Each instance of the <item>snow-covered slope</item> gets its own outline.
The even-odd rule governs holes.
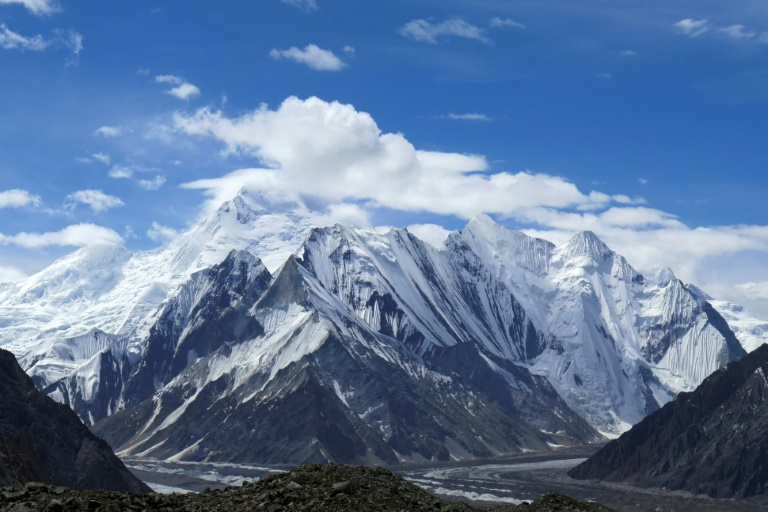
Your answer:
[[[90,247],[63,258],[41,273],[0,290],[0,343],[13,350],[40,386],[75,409],[90,424],[125,408],[144,411],[141,439],[125,440],[134,452],[181,418],[205,388],[238,403],[261,399],[287,385],[286,371],[321,395],[333,392],[349,413],[353,408],[339,377],[311,366],[328,355],[322,349],[330,339],[337,347],[331,351],[361,372],[370,363],[376,376],[401,371],[419,381],[410,384],[438,394],[434,383],[450,379],[466,394],[492,377],[474,379],[459,366],[445,366],[457,351],[468,350],[486,374],[502,378],[504,390],[525,389],[520,380],[543,376],[570,407],[604,433],[620,433],[678,393],[695,388],[708,374],[744,353],[728,324],[697,288],[684,285],[667,268],[646,279],[591,232],[580,233],[562,247],[501,227],[484,215],[472,220],[465,229],[451,234],[441,250],[424,243],[405,230],[374,231],[339,226],[312,228],[312,215],[305,210],[273,205],[268,211],[242,193],[187,233],[155,251],[132,254],[118,247]],[[546,431],[557,422],[539,410],[525,423]],[[733,326],[740,332],[759,332],[760,326],[737,315]],[[180,440],[172,444],[176,454],[186,449]],[[366,416],[364,407],[355,416]]]
[[[751,313],[742,306],[727,301],[719,300],[709,300],[711,304],[726,321],[747,352],[751,352],[768,342],[768,322],[758,319]]]
[[[220,338],[219,346],[206,356],[186,361],[186,367],[150,398],[97,424],[95,430],[126,455],[186,460],[252,461],[292,463],[326,461],[381,463],[483,457],[532,449],[547,450],[553,445],[594,441],[600,437],[587,423],[568,408],[545,379],[488,352],[475,343],[433,338],[434,318],[413,323],[408,312],[394,308],[378,309],[370,300],[392,290],[386,282],[398,278],[404,295],[425,284],[413,282],[396,262],[413,261],[400,252],[400,259],[372,260],[404,250],[426,251],[425,246],[402,231],[380,236],[372,232],[358,232],[338,227],[314,230],[297,256],[290,258],[250,310],[252,322],[260,327],[241,336]],[[205,319],[214,330],[229,322],[214,315]],[[345,272],[331,272],[342,260],[349,264]],[[380,332],[382,318],[391,329],[389,335]],[[148,351],[165,339],[150,340]],[[383,275],[375,265],[391,267]]]
[[[38,274],[0,289],[0,346],[14,353],[28,373],[42,377],[47,384],[74,365],[84,364],[104,348],[89,344],[75,350],[77,357],[60,359],[55,352],[60,339],[82,339],[95,329],[113,338],[125,339],[122,352],[113,354],[119,361],[125,354],[133,364],[141,357],[150,329],[156,322],[163,303],[176,295],[182,285],[195,272],[221,262],[232,249],[246,250],[259,255],[269,270],[275,270],[300,244],[311,225],[307,211],[294,205],[273,205],[271,210],[266,210],[243,192],[196,226],[169,243],[152,251],[132,253],[118,246],[89,246],[59,260]],[[38,363],[45,364],[46,370],[34,369]],[[57,360],[63,361],[61,367],[56,369]]]

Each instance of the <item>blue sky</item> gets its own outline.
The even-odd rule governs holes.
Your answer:
[[[768,75],[768,9],[762,1],[717,2],[706,0],[419,1],[359,2],[330,0],[184,1],[0,0],[0,280],[27,276],[80,245],[102,241],[121,243],[133,251],[154,247],[192,223],[239,185],[277,190],[361,224],[410,226],[428,239],[460,227],[473,215],[484,211],[509,228],[522,229],[559,243],[578,230],[592,229],[639,268],[666,265],[714,295],[737,301],[768,318],[767,127]]]

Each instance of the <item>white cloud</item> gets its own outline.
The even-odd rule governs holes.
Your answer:
[[[494,119],[484,114],[476,113],[466,113],[462,114],[450,113],[446,115],[436,116],[436,118],[441,119],[459,120],[468,121],[491,121]]]
[[[412,20],[400,28],[399,32],[401,36],[417,41],[437,44],[440,38],[445,37],[456,37],[475,40],[491,45],[491,41],[484,35],[484,30],[467,22],[460,18],[454,18],[438,23],[433,23],[427,20],[421,19]]]
[[[112,138],[120,136],[123,132],[123,128],[119,126],[103,126],[94,131],[94,136],[100,136],[106,138]]]
[[[291,96],[274,112],[265,106],[237,118],[227,118],[222,112],[207,108],[198,110],[194,115],[175,114],[176,129],[189,135],[214,137],[225,144],[225,153],[259,157],[268,168],[241,170],[219,179],[198,181],[185,186],[210,190],[214,197],[220,188],[232,195],[245,184],[276,194],[280,191],[315,197],[334,203],[351,199],[366,201],[389,208],[411,211],[426,211],[470,217],[482,212],[516,215],[530,208],[600,207],[614,200],[608,195],[591,196],[583,194],[571,183],[560,177],[526,172],[488,174],[486,160],[480,156],[417,150],[402,134],[382,133],[370,115],[338,102],[329,103],[317,98],[302,100]]]
[[[133,175],[133,170],[129,167],[118,165],[114,165],[108,172],[108,176],[114,179],[130,179]]]
[[[318,8],[316,0],[280,0],[284,3],[293,6],[302,10],[306,12],[316,11]]]
[[[117,197],[106,194],[99,190],[81,190],[67,196],[70,207],[74,207],[77,202],[89,206],[95,212],[100,212],[108,210],[112,208],[124,206],[123,201]]]
[[[700,20],[696,20],[689,18],[680,21],[672,25],[679,30],[679,32],[691,38],[696,38],[709,31],[710,27],[709,21],[705,19]]]
[[[46,49],[51,44],[40,35],[30,36],[24,36],[10,30],[4,23],[0,23],[0,48],[8,50],[13,49],[17,49],[35,51],[41,51]]]
[[[58,3],[52,0],[0,0],[0,5],[17,4],[23,5],[25,7],[34,14],[39,15],[46,15],[51,14],[60,10]]]
[[[0,192],[0,208],[19,208],[27,206],[33,206],[38,207],[42,205],[42,200],[40,196],[32,194],[25,190],[17,189],[13,189]]]
[[[612,78],[612,74],[608,72],[600,72],[596,74],[596,77],[604,80],[608,80]]]
[[[71,57],[67,60],[65,65],[68,67],[72,66],[76,66],[79,62],[80,53],[84,50],[83,39],[83,35],[75,31],[71,30],[67,32],[60,31],[56,33],[62,44],[69,49],[72,53]]]
[[[638,183],[642,184],[640,185],[645,185],[649,183],[649,180],[644,178],[638,178]]]
[[[279,60],[285,58],[307,66],[312,69],[319,71],[339,71],[348,66],[344,62],[331,51],[323,49],[314,44],[309,44],[303,50],[296,47],[292,47],[287,50],[272,49],[269,54],[272,59]]]
[[[348,45],[342,48],[342,50],[346,56],[350,57],[354,57],[357,50],[353,47]]]
[[[739,291],[752,300],[768,300],[768,282],[764,281],[760,282],[749,282],[738,284],[736,287]]]
[[[4,265],[0,265],[0,283],[15,282],[19,281],[29,276],[28,275],[16,267]]]
[[[100,153],[92,153],[91,158],[103,164],[108,166],[111,162],[111,158],[107,154],[98,152]]]
[[[123,240],[116,232],[108,228],[88,223],[82,223],[68,226],[60,231],[40,233],[30,233],[24,232],[14,235],[7,235],[0,233],[0,245],[14,245],[29,249],[36,249],[51,246],[73,246],[78,247],[102,244],[121,244]]]
[[[146,233],[149,238],[154,241],[158,243],[163,243],[171,240],[178,236],[178,231],[172,228],[165,226],[153,221],[151,226]]]
[[[747,30],[744,25],[739,24],[735,24],[727,27],[720,28],[719,31],[734,39],[750,39],[756,37],[757,33],[753,31]]]
[[[451,232],[440,225],[434,224],[415,224],[407,226],[407,230],[412,233],[417,237],[435,247],[440,248]]]
[[[503,19],[498,17],[494,17],[494,18],[490,20],[490,26],[494,28],[504,27],[508,27],[524,29],[527,27],[523,24],[508,18]]]
[[[620,52],[619,53],[620,56],[625,57],[633,57],[637,56],[637,52],[630,50],[626,49],[628,50],[623,50]]]
[[[165,184],[166,180],[165,176],[157,175],[154,179],[149,180],[145,179],[140,179],[136,181],[138,185],[146,190],[151,191],[157,191]]]
[[[193,84],[190,83],[181,77],[174,75],[157,75],[154,82],[176,86],[164,92],[184,101],[188,101],[193,98],[198,96],[202,93],[199,88]]]

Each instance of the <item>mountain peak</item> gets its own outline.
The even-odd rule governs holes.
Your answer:
[[[575,235],[563,246],[557,249],[557,252],[563,260],[568,260],[580,257],[588,257],[600,262],[615,254],[593,231],[583,231]]]

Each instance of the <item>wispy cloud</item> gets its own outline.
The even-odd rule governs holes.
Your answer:
[[[306,12],[311,12],[317,10],[318,6],[315,0],[281,0],[281,2],[290,5]]]
[[[637,51],[627,49],[625,50],[620,51],[618,55],[624,57],[633,57],[637,56]]]
[[[747,41],[768,44],[768,31],[764,31],[760,32],[749,28],[742,24],[734,24],[726,26],[720,26],[712,23],[705,19],[697,20],[689,18],[679,21],[673,25],[681,34],[693,39],[697,38],[706,33],[721,35],[733,40],[742,41]]]
[[[102,244],[120,244],[124,241],[121,236],[113,230],[102,226],[88,223],[82,223],[68,226],[60,231],[39,233],[33,233],[24,232],[13,235],[0,234],[0,245],[14,245],[29,249],[36,249],[51,246],[73,246],[78,247]]]
[[[102,212],[112,208],[124,206],[123,201],[117,197],[106,194],[99,190],[88,189],[75,192],[67,196],[68,205],[71,209],[78,203],[89,206],[95,212]]]
[[[491,44],[491,42],[485,35],[485,30],[469,23],[461,18],[455,18],[436,23],[423,19],[416,19],[409,22],[399,29],[400,35],[416,41],[437,44],[441,38],[454,37],[480,41],[486,44]]]
[[[28,206],[40,207],[42,203],[42,200],[40,196],[31,194],[31,193],[25,190],[17,189],[13,189],[0,192],[0,208],[20,208]]]
[[[314,44],[309,44],[303,49],[292,47],[286,50],[272,49],[269,54],[271,58],[276,60],[285,59],[292,60],[298,63],[303,64],[314,70],[321,71],[339,71],[343,69],[348,65],[343,61],[330,50],[323,49]]]
[[[190,83],[183,78],[175,75],[159,75],[154,78],[156,83],[166,84],[176,86],[164,92],[184,101],[188,101],[193,98],[198,96],[202,93],[199,88],[193,84]]]
[[[133,175],[133,171],[131,168],[121,165],[114,165],[108,172],[108,177],[115,179],[130,179]]]
[[[172,228],[165,226],[153,221],[150,228],[146,232],[147,236],[152,240],[158,243],[166,242],[171,240],[178,236],[178,231]]]
[[[527,27],[523,24],[508,18],[503,18],[495,17],[490,20],[489,26],[493,28],[509,27],[514,28],[524,29]]]
[[[705,19],[697,20],[686,18],[675,23],[673,26],[677,28],[679,32],[691,38],[696,38],[709,31],[710,27],[709,21]]]
[[[30,36],[24,36],[10,30],[5,23],[0,23],[0,48],[8,50],[16,49],[34,51],[43,51],[51,44],[40,35]]]
[[[476,113],[464,113],[460,114],[454,113],[449,113],[449,114],[434,116],[437,119],[444,119],[466,121],[491,121],[494,119],[486,114]]]
[[[103,137],[108,138],[114,138],[120,136],[123,132],[123,128],[119,126],[103,126],[94,131],[94,135]]]
[[[48,15],[61,10],[57,2],[53,0],[0,0],[0,5],[4,5],[17,4],[22,5],[34,14],[39,15]]]
[[[166,182],[166,177],[159,175],[150,180],[146,179],[139,179],[136,183],[141,187],[149,191],[156,191],[160,189]]]
[[[612,74],[608,72],[597,72],[595,76],[600,79],[607,80],[611,79],[612,78]]]
[[[16,282],[21,280],[27,277],[27,274],[21,270],[15,267],[6,265],[0,265],[0,283],[9,282]]]

